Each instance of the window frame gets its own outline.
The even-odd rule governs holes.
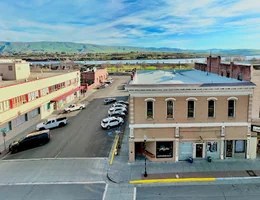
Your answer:
[[[215,118],[216,116],[216,100],[210,99],[208,101],[208,118]],[[209,116],[210,112],[210,110],[209,103],[212,102],[213,102],[213,116]]]
[[[236,100],[234,99],[228,99],[228,110],[227,108],[228,114],[228,118],[235,118],[236,116]],[[229,116],[229,108],[230,110],[229,103],[231,101],[235,102],[234,103],[233,114],[233,116]]]
[[[195,104],[195,100],[194,99],[191,99],[187,100],[187,118],[190,119],[195,119],[195,109],[196,105]],[[193,117],[189,117],[189,102],[193,102],[194,106],[193,104]]]
[[[174,119],[174,101],[172,100],[167,100],[166,103],[166,119]],[[172,104],[172,110],[171,108],[172,115],[173,116],[169,117],[168,110],[168,103],[171,102]]]

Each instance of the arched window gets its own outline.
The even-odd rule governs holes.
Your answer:
[[[238,80],[242,81],[242,75],[243,74],[239,73],[237,79]]]
[[[226,76],[228,78],[230,78],[230,72],[229,71],[225,72],[227,73]]]
[[[167,119],[171,119],[174,118],[174,104],[172,100],[169,100],[166,102],[167,106]]]

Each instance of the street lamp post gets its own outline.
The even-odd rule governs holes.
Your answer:
[[[146,142],[147,138],[145,134],[144,136],[144,145],[145,159],[145,168],[144,177],[147,177],[148,176],[146,166],[146,159],[147,161],[146,152]]]

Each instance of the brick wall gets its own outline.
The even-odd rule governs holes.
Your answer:
[[[222,76],[227,76],[229,72],[229,77],[231,78],[238,79],[238,75],[241,74],[242,76],[242,80],[249,81],[251,80],[251,66],[247,65],[243,65],[235,64],[234,62],[226,63],[221,63],[221,58],[220,56],[216,57],[212,57],[210,55],[207,59],[207,63],[195,63],[195,69],[203,71],[207,71],[212,73],[221,75]]]

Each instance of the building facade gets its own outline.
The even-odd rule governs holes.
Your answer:
[[[52,73],[54,72],[31,73],[24,79],[4,81],[0,82],[0,129],[6,128],[7,132],[7,139],[12,136],[15,132],[24,130],[38,121],[48,116],[56,109],[62,107],[65,103],[69,103],[80,95],[80,75],[79,71],[72,71],[74,72]]]
[[[129,161],[134,162],[137,157],[145,152],[148,158],[152,161],[177,161],[186,160],[190,157],[197,159],[201,159],[210,156],[214,159],[230,159],[235,158],[250,159],[254,159],[256,154],[254,150],[257,138],[251,137],[251,126],[250,122],[252,105],[251,105],[253,90],[255,86],[253,83],[219,76],[211,73],[207,73],[197,70],[193,70],[163,71],[157,70],[155,71],[139,71],[133,74],[132,79],[126,87],[130,94],[129,121],[130,134],[129,139]],[[146,142],[146,151],[144,151],[144,139]]]
[[[96,87],[98,87],[99,86],[107,80],[107,70],[106,68],[102,69],[98,69],[94,68],[88,71],[81,72],[81,85],[87,87],[89,85],[95,84],[93,85]]]
[[[252,135],[257,138],[257,143],[255,149],[257,153],[257,157],[259,157],[260,159],[260,64],[237,63],[235,62],[221,62],[221,58],[220,56],[216,57],[213,57],[209,56],[206,63],[195,63],[195,69],[207,72],[209,72],[217,74],[220,76],[224,76],[228,78],[232,78],[245,81],[250,81],[256,84],[252,98],[252,102],[251,125]]]

